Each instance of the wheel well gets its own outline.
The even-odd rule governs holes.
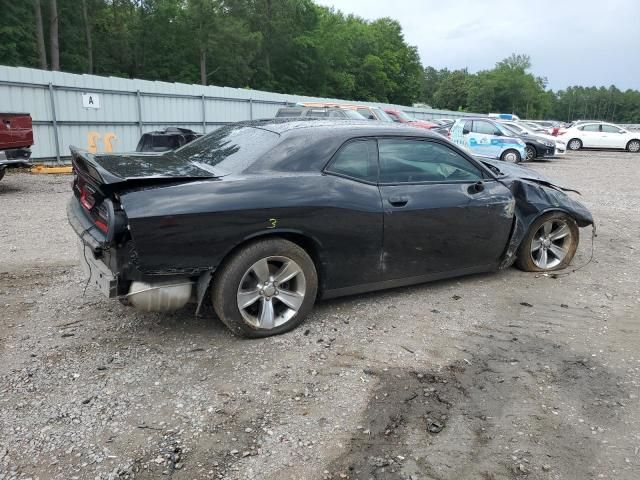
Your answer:
[[[513,148],[508,148],[502,152],[500,156],[500,158],[504,157],[507,153],[512,152],[516,153],[520,156],[521,156],[519,151],[517,149]]]
[[[225,255],[215,271],[219,271],[226,261],[234,255],[240,250],[250,244],[263,240],[273,238],[281,238],[290,241],[303,249],[311,258],[315,266],[318,277],[318,285],[322,287],[322,281],[324,278],[324,268],[321,260],[320,245],[311,238],[303,234],[294,232],[285,232],[279,231],[266,233],[251,237],[244,240],[236,245],[229,251]]]
[[[640,138],[634,138],[630,139],[627,143],[627,147],[631,142],[637,141],[640,141]]]

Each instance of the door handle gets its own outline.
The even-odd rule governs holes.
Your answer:
[[[408,197],[400,196],[392,196],[388,198],[389,203],[393,206],[396,207],[401,207],[405,206],[408,202]]]

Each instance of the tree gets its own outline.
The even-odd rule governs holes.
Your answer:
[[[443,78],[439,86],[434,95],[434,106],[438,108],[453,110],[464,110],[467,108],[468,96],[468,84],[470,75],[466,69],[462,69],[451,72]]]
[[[89,22],[89,18],[87,6],[87,0],[82,0],[82,4],[83,18],[85,27],[85,31],[87,47],[87,73],[92,74],[93,72],[93,55],[92,40],[91,27]]]
[[[44,33],[42,17],[42,12],[40,0],[33,0],[34,8],[35,28],[36,34],[36,38],[40,68],[45,70],[48,68],[47,61],[45,44],[44,37]]]
[[[50,0],[50,13],[49,22],[50,44],[51,70],[56,71],[60,71],[60,63],[59,40],[58,28],[59,24],[57,4],[57,0]]]

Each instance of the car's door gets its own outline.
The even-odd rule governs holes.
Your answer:
[[[626,131],[614,125],[602,124],[601,141],[601,146],[605,148],[626,148]]]
[[[502,148],[499,141],[501,133],[492,122],[481,120],[473,120],[470,131],[468,135],[468,143],[474,154],[490,158],[498,158],[502,152]]]
[[[587,124],[579,127],[578,128],[581,132],[579,136],[582,142],[583,147],[587,147],[592,148],[601,146],[601,137],[600,124]]]
[[[315,235],[322,240],[323,248],[327,255],[326,262],[323,266],[325,283],[332,289],[345,288],[360,284],[374,283],[380,280],[380,261],[382,249],[383,225],[382,203],[379,189],[377,185],[378,172],[377,145],[375,139],[353,139],[346,143],[338,150],[325,170],[323,189],[331,200],[331,208],[314,213],[314,221],[320,230]]]
[[[510,191],[476,164],[449,145],[434,139],[404,138],[380,138],[378,142],[380,170],[380,184],[384,213],[384,226],[382,274],[384,280],[458,271],[497,264],[508,242],[513,222],[514,201]]]

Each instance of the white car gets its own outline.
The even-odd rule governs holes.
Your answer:
[[[538,137],[543,138],[547,140],[555,143],[555,156],[560,155],[564,155],[566,152],[566,144],[565,140],[552,135],[533,130],[533,129],[523,122],[517,122],[505,121],[501,122],[515,129],[521,133],[525,133],[527,135],[534,135]]]
[[[582,148],[604,148],[625,149],[631,152],[640,152],[640,132],[636,131],[630,131],[613,124],[601,122],[594,122],[592,123],[582,123],[565,130],[561,129],[558,135],[562,137],[566,142],[569,150],[578,150]]]

